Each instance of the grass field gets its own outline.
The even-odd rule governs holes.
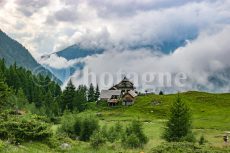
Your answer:
[[[104,106],[98,106],[94,103],[91,103],[90,106],[92,112],[98,114],[100,121],[100,125],[106,125],[110,126],[114,124],[119,121],[121,124],[125,125],[135,118],[143,122],[144,132],[148,135],[149,141],[144,148],[132,150],[133,149],[128,150],[124,149],[118,144],[107,144],[98,150],[94,150],[90,147],[88,143],[84,142],[75,141],[74,144],[69,152],[91,153],[98,152],[100,153],[125,152],[129,153],[134,152],[142,152],[140,151],[148,152],[154,147],[159,145],[164,141],[161,137],[167,117],[169,114],[169,110],[172,103],[178,95],[177,94],[165,95],[161,95],[148,94],[150,95],[138,96],[134,105],[126,107],[124,106],[119,106],[111,108]],[[223,136],[226,131],[230,131],[230,94],[213,94],[198,92],[188,92],[180,94],[181,99],[187,103],[191,109],[193,121],[193,130],[197,139],[202,135],[208,140],[206,145],[218,147],[225,147],[226,145],[223,141]],[[44,144],[32,142],[32,143],[21,144],[21,147],[15,147],[8,144],[8,149],[4,151],[7,152],[56,152]],[[55,131],[58,125],[55,125],[51,128]]]

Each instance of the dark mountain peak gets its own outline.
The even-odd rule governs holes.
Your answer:
[[[104,50],[105,49],[95,48],[84,48],[77,44],[73,44],[75,45],[72,45],[60,51],[54,53],[52,54],[56,54],[58,56],[66,58],[68,60],[80,58],[84,58],[84,57],[96,54],[101,54]]]

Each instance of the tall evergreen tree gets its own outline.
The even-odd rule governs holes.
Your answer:
[[[73,111],[74,109],[74,104],[75,90],[75,86],[73,85],[72,80],[70,80],[67,85],[64,91],[63,90],[62,98],[61,109],[63,113],[65,109],[70,110],[68,111]]]
[[[10,93],[8,86],[2,81],[0,81],[0,110],[6,106],[8,105],[7,100],[8,97]]]
[[[95,96],[94,97],[96,102],[98,100],[100,96],[100,92],[98,84],[97,84],[95,92]]]
[[[93,84],[91,82],[88,92],[88,100],[89,102],[93,102],[95,99],[94,95],[95,97],[95,92]]]
[[[17,94],[16,105],[16,109],[23,109],[21,108],[25,107],[26,104],[28,104],[28,102],[27,98],[24,93],[22,89],[23,88],[20,88]]]
[[[192,126],[191,116],[190,111],[187,105],[180,99],[179,94],[176,100],[173,104],[171,108],[171,111],[169,119],[166,125],[166,128],[163,135],[164,139],[170,142],[173,141],[182,141],[187,139],[189,141],[193,139],[192,137],[193,135],[191,130]],[[188,138],[189,137],[191,138]]]
[[[54,101],[54,100],[50,91],[49,90],[46,94],[44,102],[44,106],[43,107],[45,108],[45,112],[47,116],[52,117],[52,109]]]
[[[80,85],[75,94],[74,100],[75,104],[75,108],[80,112],[84,110],[85,110],[85,106],[87,101],[86,92],[82,89],[81,89]]]

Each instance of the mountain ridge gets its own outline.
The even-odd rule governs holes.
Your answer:
[[[7,66],[11,65],[15,63],[19,66],[27,69],[32,71],[32,72],[36,74],[36,73],[43,74],[47,75],[51,77],[56,81],[61,84],[61,81],[55,77],[53,73],[48,70],[38,63],[30,53],[28,49],[27,49],[21,44],[17,41],[8,36],[7,34],[0,29],[0,58],[5,60]]]

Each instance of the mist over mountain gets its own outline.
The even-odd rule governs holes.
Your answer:
[[[63,1],[59,0],[55,1],[48,0],[39,2],[33,0],[28,4],[22,1],[14,2],[4,1],[4,5],[0,11],[0,18],[1,28],[8,32],[12,37],[26,45],[39,63],[51,71],[66,84],[71,77],[76,86],[89,83],[84,81],[88,76],[83,74],[87,72],[92,73],[97,76],[97,80],[92,83],[98,83],[102,89],[107,88],[113,84],[117,83],[120,79],[115,79],[108,84],[103,83],[102,79],[98,79],[106,73],[114,78],[119,71],[124,75],[135,73],[139,76],[140,81],[136,86],[142,90],[148,89],[151,90],[159,89],[157,82],[150,82],[146,83],[145,74],[148,73],[156,74],[165,73],[173,76],[180,73],[185,74],[187,78],[183,87],[177,88],[174,84],[167,90],[172,91],[202,90],[216,92],[228,92],[230,87],[228,87],[229,83],[228,70],[230,66],[229,58],[230,15],[229,11],[230,3],[228,0],[205,0],[201,1],[195,0],[173,1],[169,0],[159,1],[140,1],[130,0],[124,1],[92,0],[77,1],[69,0]],[[159,88],[165,89],[169,87],[164,85]],[[18,16],[11,15],[13,10]]]

